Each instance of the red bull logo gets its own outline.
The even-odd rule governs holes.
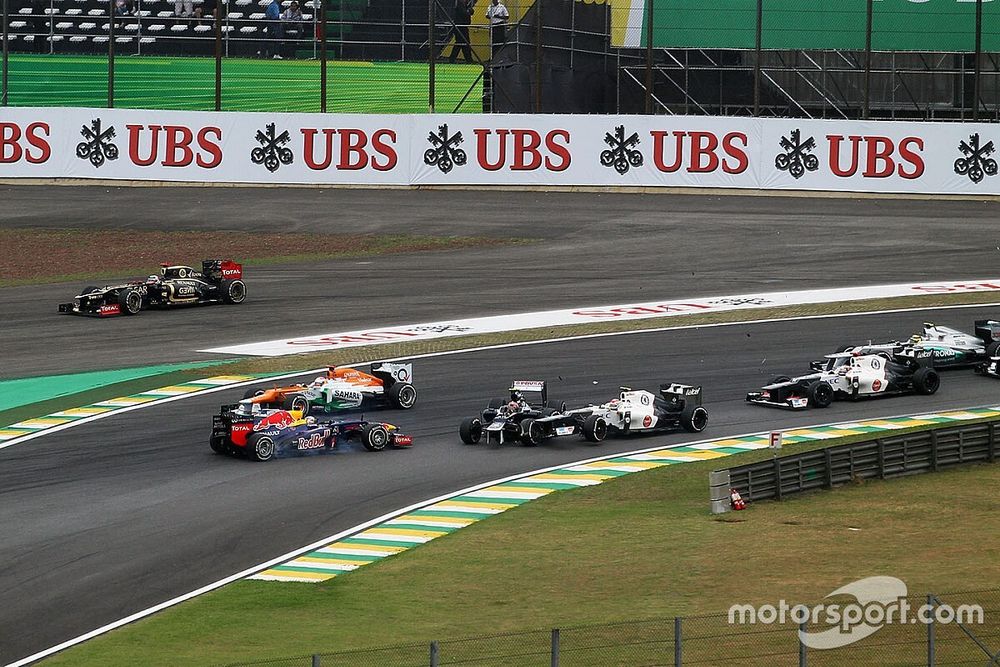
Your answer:
[[[327,429],[320,433],[320,432],[315,433],[308,437],[301,437],[296,440],[296,445],[299,450],[306,450],[324,447],[326,439],[330,436],[330,430]]]
[[[290,412],[282,410],[274,413],[265,417],[254,425],[253,430],[258,431],[274,428],[280,429],[289,427],[295,420]]]

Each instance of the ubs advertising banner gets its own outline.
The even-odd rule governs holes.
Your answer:
[[[667,116],[479,115],[365,115],[229,113],[61,108],[6,108],[0,111],[0,178],[87,178],[165,181],[353,185],[456,185],[709,187],[949,194],[1000,194],[996,148],[1000,139],[1000,126],[993,124],[874,122]]]

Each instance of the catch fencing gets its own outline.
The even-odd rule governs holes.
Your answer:
[[[600,667],[741,665],[747,667],[797,666],[830,667],[847,664],[904,667],[944,665],[978,667],[998,664],[1000,657],[1000,589],[937,595],[912,595],[905,599],[913,610],[923,605],[940,606],[980,605],[983,610],[982,623],[910,623],[885,625],[870,636],[840,648],[820,650],[806,647],[798,633],[820,631],[820,627],[789,622],[766,624],[731,623],[729,613],[612,623],[414,643],[338,652],[319,652],[311,655],[234,663],[227,667],[417,667],[473,664],[477,667]]]
[[[710,486],[726,490],[735,488],[744,500],[753,501],[773,499],[780,500],[787,495],[818,489],[826,489],[871,479],[886,479],[936,471],[966,464],[995,462],[998,456],[998,423],[993,421],[954,427],[919,431],[896,436],[808,451],[713,472]]]
[[[302,0],[301,12],[275,19],[268,0],[2,0],[2,105],[157,108],[161,109],[385,113],[468,112],[666,114],[854,119],[858,118],[992,120],[1000,119],[1000,4],[985,0],[937,0],[927,3],[844,0],[836,5],[788,0],[732,0],[724,8],[692,0],[643,0],[596,2],[577,0],[504,0],[509,19],[499,28],[490,22],[487,0],[474,1],[471,19],[463,18],[451,0]],[[281,12],[290,10],[291,0],[275,0]]]

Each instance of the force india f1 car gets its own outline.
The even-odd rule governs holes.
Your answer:
[[[515,380],[511,386],[509,399],[499,398],[491,399],[479,417],[467,418],[460,423],[459,433],[464,444],[477,444],[485,434],[488,444],[494,437],[499,445],[507,441],[519,441],[526,445],[532,446],[541,443],[540,430],[533,425],[538,419],[555,415],[562,415],[565,411],[565,403],[548,400],[546,383],[542,381]],[[537,399],[531,402],[525,398],[525,393],[536,395]]]
[[[100,287],[92,286],[85,287],[72,303],[59,304],[58,312],[100,317],[123,315],[136,315],[142,310],[150,308],[212,303],[240,304],[246,299],[246,286],[242,279],[242,265],[230,260],[203,260],[201,273],[188,266],[161,265],[160,274],[119,284]]]
[[[905,342],[897,341],[840,348],[837,352],[855,352],[868,353],[885,352],[891,354],[898,353],[908,348],[930,351],[933,355],[935,368],[942,369],[973,366],[995,356],[1000,356],[1000,322],[992,320],[977,320],[974,324],[974,334],[970,334],[948,327],[925,323],[922,334],[915,334]],[[820,370],[827,365],[826,359],[811,363],[812,370]]]
[[[268,389],[250,389],[243,397],[267,409],[281,409],[300,411],[304,417],[314,411],[350,410],[360,408],[365,404],[375,407],[389,406],[401,409],[413,408],[418,394],[412,384],[412,364],[380,363],[371,365],[371,373],[366,373],[351,367],[330,367],[325,375],[318,377],[308,385],[299,384]]]
[[[363,419],[331,420],[318,420],[313,417],[304,417],[296,411],[262,409],[260,405],[244,399],[239,404],[223,406],[219,414],[214,416],[210,445],[213,451],[224,454],[245,454],[251,461],[266,461],[277,456],[338,451],[344,448],[342,442],[357,440],[369,451],[380,451],[389,447],[400,448],[412,446],[412,437],[399,433],[397,427],[389,423],[367,421]]]
[[[880,352],[868,354],[848,352],[826,355],[826,367],[814,373],[796,378],[780,376],[757,392],[747,393],[746,401],[753,404],[792,409],[804,409],[808,407],[827,407],[836,399],[856,399],[867,397],[894,395],[913,392],[926,395],[936,393],[940,384],[939,376],[933,367],[933,353],[928,350],[906,348],[896,353]]]

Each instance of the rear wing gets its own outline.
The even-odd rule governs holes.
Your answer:
[[[207,277],[214,280],[235,280],[242,279],[242,264],[230,260],[212,259],[202,260],[202,274]]]
[[[524,393],[536,393],[540,395],[540,403],[544,405],[547,400],[547,386],[545,381],[521,380],[514,380],[511,384],[509,391],[513,392],[518,391]]]
[[[678,397],[691,402],[696,405],[701,405],[702,401],[702,387],[675,383],[664,383],[659,386],[659,390],[662,397],[667,398]]]
[[[371,365],[371,374],[376,377],[382,380],[386,389],[397,382],[412,383],[412,363],[390,363],[384,362]]]
[[[992,320],[977,320],[975,323],[975,335],[984,341],[987,345],[993,342],[1000,341],[1000,322]]]

